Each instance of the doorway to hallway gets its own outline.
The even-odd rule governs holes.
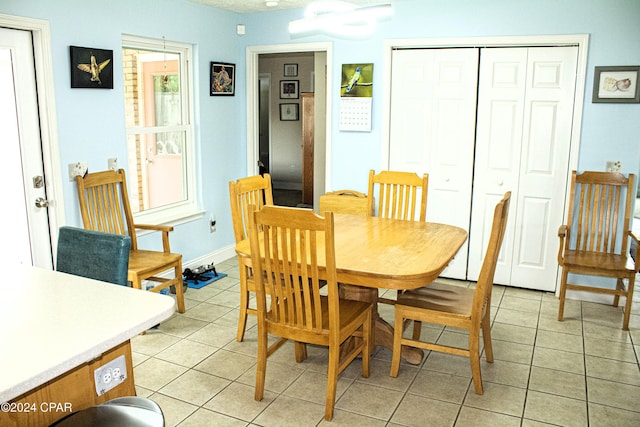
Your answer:
[[[314,125],[313,172],[312,181],[313,205],[317,206],[318,199],[328,185],[328,163],[330,148],[329,118],[327,111],[331,95],[325,89],[331,85],[326,70],[330,68],[330,43],[311,43],[305,44],[247,47],[247,68],[249,77],[247,85],[247,175],[270,172],[274,190],[280,190],[288,205],[293,203],[292,198],[298,198],[298,191],[302,190],[303,177],[302,118],[302,93],[315,92]],[[280,86],[292,81],[297,89],[294,94],[281,93]],[[294,114],[281,117],[281,111],[294,111]],[[305,67],[301,66],[304,60],[308,63]],[[268,127],[264,126],[265,120],[269,123]],[[270,95],[264,93],[268,82],[267,91]],[[272,64],[264,66],[270,60]],[[302,203],[302,195],[298,204]]]

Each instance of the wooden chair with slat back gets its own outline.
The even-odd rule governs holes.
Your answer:
[[[370,170],[368,184],[368,212],[377,212],[377,217],[404,220],[426,221],[427,196],[428,192],[428,173],[420,177],[416,173],[403,171],[382,171],[376,175],[374,170]],[[394,305],[396,300],[391,298],[379,297],[378,302]],[[379,199],[375,207],[376,196]]]
[[[385,171],[375,174],[374,170],[370,170],[368,186],[369,204],[369,212],[373,211],[376,196],[378,201],[377,208],[377,216],[384,218],[426,221],[428,182],[428,173],[420,177],[415,173],[396,171]],[[378,191],[373,193],[377,185]]]
[[[248,238],[248,226],[250,213],[249,209],[252,204],[259,210],[265,205],[273,205],[273,198],[270,174],[266,173],[262,176],[251,176],[229,182],[229,188],[231,212],[234,234],[236,243]],[[248,314],[256,315],[256,310],[250,307],[250,292],[255,292],[255,285],[253,281],[251,268],[246,263],[246,259],[238,257],[240,281],[240,309],[237,334],[237,341],[242,342],[246,328]]]
[[[475,289],[436,282],[415,290],[409,290],[400,295],[395,306],[395,324],[392,361],[390,375],[396,377],[400,367],[401,346],[405,345],[467,357],[470,359],[473,383],[477,394],[483,394],[480,364],[480,331],[482,331],[486,360],[493,363],[493,355],[490,331],[490,320],[491,295],[496,266],[507,223],[511,193],[507,192],[495,208],[491,231],[487,248],[480,273]],[[468,349],[421,341],[421,322],[426,322],[455,327],[468,330]],[[414,324],[412,338],[403,338],[403,326],[412,319]]]
[[[630,239],[638,243],[638,237],[631,231],[630,223],[633,201],[635,194],[634,174],[626,176],[615,172],[598,172],[588,171],[578,174],[573,170],[567,223],[560,226],[558,233],[560,240],[558,263],[562,270],[558,320],[563,320],[566,295],[566,290],[576,290],[613,295],[613,305],[617,307],[621,296],[626,297],[622,329],[628,330],[634,286],[635,276],[640,266],[629,254]],[[567,282],[569,273],[613,278],[617,281],[615,289]],[[629,282],[625,290],[624,282],[625,278]]]
[[[255,399],[260,401],[263,397],[268,357],[288,340],[294,341],[296,361],[301,363],[306,357],[306,344],[329,346],[328,379],[326,395],[325,420],[332,420],[338,376],[357,356],[362,356],[362,377],[369,377],[369,357],[371,350],[372,305],[365,302],[340,299],[338,293],[335,253],[333,212],[327,212],[325,217],[318,216],[313,210],[275,206],[266,206],[260,211],[254,211],[250,219],[250,232],[251,253],[256,289],[258,320],[258,356],[256,378]],[[319,275],[318,259],[326,259],[326,294],[321,292],[322,285]],[[350,351],[340,357],[340,346],[352,335],[360,338]],[[281,338],[269,346],[268,333]],[[270,290],[270,304],[267,308],[266,288]],[[318,249],[317,243],[324,240],[324,252]]]
[[[87,174],[83,177],[77,175],[76,180],[80,208],[84,229],[114,234],[127,235],[131,238],[131,248],[129,257],[128,278],[134,288],[142,289],[142,281],[151,281],[158,284],[149,290],[156,292],[170,288],[175,289],[178,311],[183,314],[185,310],[182,274],[182,255],[170,252],[169,232],[173,231],[173,227],[169,226],[142,224],[134,224],[133,218],[128,198],[125,171],[121,169],[117,171],[110,170]],[[136,233],[137,229],[161,232],[163,251],[139,250]],[[173,270],[171,278],[159,277],[160,273]]]

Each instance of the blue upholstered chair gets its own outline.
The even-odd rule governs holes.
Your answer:
[[[72,227],[60,227],[58,241],[56,270],[62,272],[126,286],[128,285],[127,277],[131,240],[129,236],[110,234]]]
[[[129,285],[127,279],[131,240],[129,236],[105,233],[66,226],[59,229],[56,270],[62,272],[125,286]],[[160,407],[150,399],[134,396],[128,396],[110,400],[102,404],[72,413],[52,425],[58,427],[75,427],[84,426],[88,427],[127,426],[164,426],[164,417]]]

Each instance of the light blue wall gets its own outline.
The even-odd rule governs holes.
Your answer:
[[[234,240],[230,219],[227,182],[246,174],[246,132],[243,117],[245,109],[244,48],[235,32],[239,15],[181,0],[111,0],[107,2],[94,2],[83,0],[0,0],[0,13],[47,20],[50,25],[61,166],[78,161],[87,161],[90,171],[107,169],[107,157],[117,157],[121,167],[126,167],[127,152],[124,119],[123,76],[117,71],[122,65],[121,41],[122,33],[192,43],[195,47],[195,117],[196,143],[199,161],[198,178],[204,185],[199,189],[201,207],[208,213],[204,218],[178,226],[171,236],[172,250],[182,253],[185,262],[232,244]],[[69,45],[114,50],[114,90],[70,89]],[[209,69],[211,60],[237,63],[238,78],[235,97],[209,97]],[[64,198],[66,222],[70,225],[81,225],[74,183],[68,181],[67,172],[63,171]],[[143,246],[161,248],[160,236],[156,233],[143,239]],[[209,233],[208,218],[210,213],[215,213],[218,224],[216,233]]]
[[[121,37],[123,33],[194,43],[196,50],[196,127],[202,207],[206,212],[216,212],[218,232],[209,234],[205,219],[178,226],[172,237],[173,250],[183,253],[185,262],[233,244],[229,210],[227,182],[246,174],[245,46],[328,41],[333,41],[333,82],[340,82],[340,64],[361,62],[374,63],[373,131],[369,133],[345,133],[337,130],[339,97],[334,95],[332,142],[332,187],[365,190],[367,170],[381,168],[381,144],[383,61],[383,43],[384,39],[559,34],[590,34],[579,169],[603,169],[605,160],[622,160],[624,173],[637,172],[640,166],[640,104],[591,104],[594,65],[640,65],[640,0],[447,0],[408,0],[394,3],[394,18],[379,25],[377,33],[368,40],[348,40],[319,36],[293,38],[287,32],[288,21],[302,17],[302,10],[293,10],[242,15],[223,11],[181,0],[114,0],[104,3],[75,0],[0,0],[0,13],[48,20],[51,26],[54,75],[61,164],[87,160],[91,170],[105,169],[107,157],[126,159],[122,78],[116,71],[113,90],[98,91],[69,89],[69,45],[113,49],[116,68],[121,62]],[[209,97],[209,62],[214,60],[236,63],[236,97]],[[65,180],[64,198],[67,221],[71,225],[80,223],[74,186]],[[239,23],[246,24],[246,35],[237,37],[234,26]]]
[[[353,188],[366,192],[366,178],[368,169],[386,167],[381,162],[382,85],[383,79],[383,43],[385,39],[422,38],[446,38],[482,36],[515,36],[573,34],[590,34],[579,168],[601,170],[605,168],[605,160],[622,160],[624,173],[637,173],[640,168],[640,104],[591,104],[594,66],[615,65],[640,65],[640,0],[446,0],[408,0],[393,3],[394,14],[391,20],[380,23],[376,34],[368,40],[349,40],[318,36],[293,38],[286,33],[288,21],[302,17],[300,11],[272,13],[264,20],[265,14],[255,14],[244,18],[247,28],[246,45],[334,40],[333,68],[334,84],[340,81],[340,68],[343,63],[374,62],[373,129],[371,133],[340,132],[335,125],[332,132],[332,188]],[[338,123],[339,104],[338,89],[334,88],[332,123]]]

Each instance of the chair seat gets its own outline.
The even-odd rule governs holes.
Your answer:
[[[399,295],[397,299],[397,304],[411,306],[423,309],[462,315],[463,316],[471,316],[473,298],[475,290],[459,286],[445,284],[438,282],[434,282],[421,288],[406,291]]]
[[[618,254],[611,254],[590,252],[570,250],[566,250],[564,253],[563,266],[574,267],[587,269],[606,270],[610,272],[634,274],[634,266],[633,261],[629,256]]]
[[[130,252],[129,263],[129,273],[134,273],[138,275],[152,273],[152,275],[154,271],[159,272],[168,269],[178,262],[181,262],[182,255],[173,253],[143,250],[133,250]]]

